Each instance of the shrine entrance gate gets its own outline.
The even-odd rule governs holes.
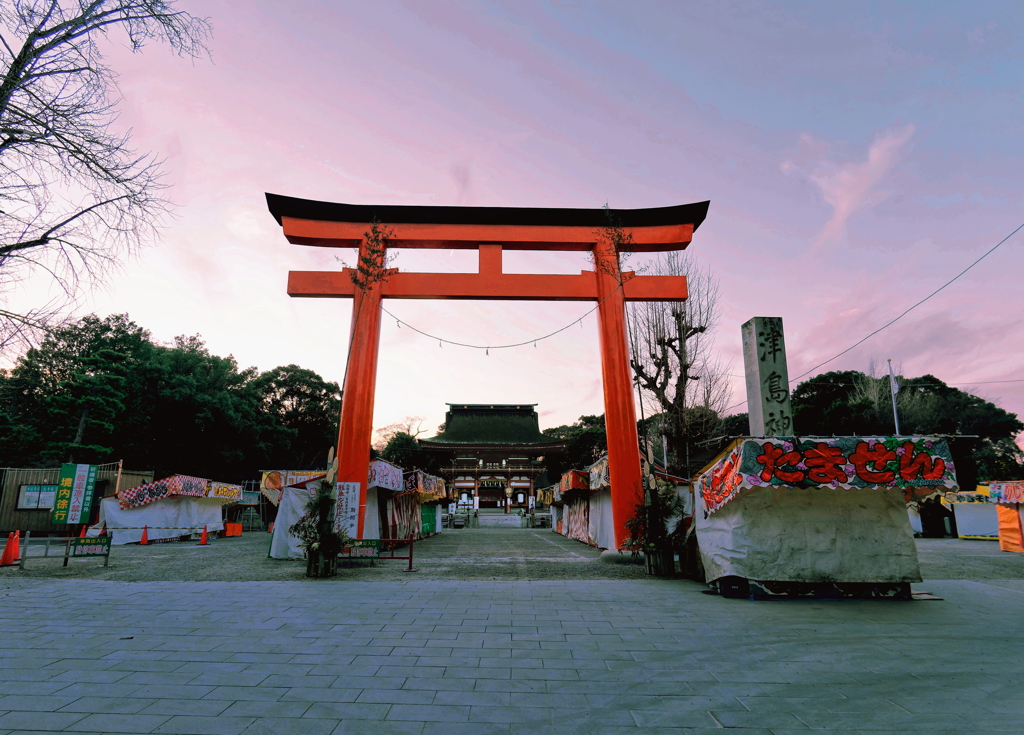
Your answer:
[[[360,483],[360,505],[357,536],[363,533],[383,298],[425,299],[597,301],[611,491],[616,545],[629,536],[625,525],[643,499],[639,444],[625,318],[625,301],[684,301],[688,293],[684,276],[640,276],[620,269],[620,257],[608,235],[608,215],[605,209],[578,209],[351,205],[292,198],[267,193],[268,206],[289,243],[313,246],[359,248],[359,259],[376,258],[382,267],[383,254],[372,252],[363,238],[375,220],[390,229],[389,248],[479,249],[479,273],[389,273],[387,278],[364,289],[354,285],[352,269],[322,272],[290,271],[287,292],[294,297],[354,298],[349,351],[337,445],[338,481]],[[633,252],[683,250],[707,215],[709,201],[672,207],[614,211],[623,233],[630,235]],[[502,273],[502,250],[592,251],[595,269],[575,275]]]

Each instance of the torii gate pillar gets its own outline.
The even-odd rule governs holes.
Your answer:
[[[625,320],[625,301],[683,301],[687,296],[685,276],[640,276],[620,270],[620,257],[608,237],[606,210],[590,210],[346,205],[312,201],[267,194],[268,206],[292,244],[334,247],[358,247],[361,263],[373,256],[363,237],[375,220],[391,229],[388,247],[413,248],[478,249],[481,257],[478,274],[431,274],[391,272],[385,280],[363,289],[356,287],[352,269],[330,272],[290,272],[288,291],[291,296],[354,298],[353,313],[338,441],[338,482],[360,483],[358,536],[363,532],[383,298],[431,298],[481,300],[597,301],[615,541],[618,546],[630,535],[625,525],[643,499],[639,444]],[[684,249],[706,216],[709,202],[681,206],[616,212],[633,251],[648,252]],[[577,275],[503,274],[501,262],[503,249],[591,251],[595,268]]]

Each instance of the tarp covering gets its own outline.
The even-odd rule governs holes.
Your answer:
[[[208,489],[208,479],[179,475],[172,476],[153,482],[119,491],[117,497],[121,509],[138,508],[167,497],[178,496],[206,497]]]
[[[550,509],[551,525],[552,532],[560,532],[559,522],[563,519],[563,507],[559,505],[552,505]]]
[[[905,499],[901,488],[854,487],[842,492],[822,492],[818,487],[796,488],[765,486],[748,488],[741,498],[711,514],[703,507],[704,495],[697,495],[698,511],[695,516],[697,538],[708,582],[729,575],[764,581],[829,582],[867,582],[888,583],[921,581],[916,548],[907,515]]]
[[[752,488],[785,486],[825,491],[841,489],[870,488],[879,489],[898,488],[903,491],[906,502],[919,501],[938,494],[958,490],[951,455],[945,438],[925,437],[777,437],[739,439],[703,471],[697,482],[697,490],[702,496],[705,515],[713,514],[735,498]]]
[[[959,493],[947,493],[942,500],[952,508],[956,522],[958,538],[997,539],[999,531],[999,525],[996,507],[992,502],[989,495],[977,492],[963,492]]]
[[[153,541],[179,537],[195,531],[201,531],[204,525],[210,533],[223,530],[222,511],[224,503],[219,499],[203,498],[188,496],[173,496],[152,501],[141,507],[123,509],[115,497],[102,498],[100,505],[99,522],[88,531],[88,536],[98,536],[105,524],[114,545],[137,543],[141,540],[143,527],[148,527],[148,540]]]
[[[415,493],[405,493],[388,499],[388,515],[390,526],[390,538],[403,539],[413,538],[418,539],[422,537],[422,518],[420,510],[420,504]]]
[[[379,515],[378,488],[372,487],[366,491],[366,501],[364,521],[363,538],[368,539],[377,539],[381,538]]]
[[[311,479],[296,485],[288,486],[282,489],[271,543],[270,556],[277,559],[302,559],[306,557],[299,538],[289,532],[290,527],[299,521],[305,515],[305,505],[316,492],[316,486],[325,475],[310,475]]]
[[[563,510],[563,534],[569,538],[589,544],[589,496],[585,495],[581,496],[577,495],[566,501]]]
[[[1021,504],[996,504],[999,527],[999,546],[1002,551],[1024,553],[1024,525],[1022,519]]]
[[[590,503],[588,515],[589,531],[588,543],[603,549],[616,549],[613,519],[611,493],[607,487],[592,491],[590,498]]]

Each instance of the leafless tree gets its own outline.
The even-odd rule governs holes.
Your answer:
[[[378,451],[382,451],[395,436],[400,433],[404,433],[417,438],[424,431],[422,428],[423,417],[415,416],[406,416],[403,420],[378,428],[375,432],[377,439],[372,445]]]
[[[641,389],[641,397],[645,407],[658,417],[658,430],[668,437],[670,465],[678,469],[686,465],[687,449],[696,442],[713,435],[718,427],[721,413],[727,405],[730,393],[726,376],[728,369],[713,350],[713,334],[719,322],[719,284],[709,268],[698,266],[686,251],[660,254],[645,272],[652,275],[681,275],[687,277],[689,298],[681,303],[651,302],[633,302],[626,307],[629,326],[632,371]]]
[[[0,0],[0,53],[3,59],[0,83],[0,350],[22,344],[33,332],[46,327],[75,300],[81,289],[102,281],[121,260],[153,237],[169,204],[162,194],[160,163],[154,156],[133,151],[128,133],[113,132],[118,94],[115,74],[104,62],[99,41],[121,32],[134,52],[153,40],[165,42],[180,56],[195,58],[205,53],[210,23],[174,8],[173,0]],[[26,309],[14,307],[11,295],[18,283],[40,273],[56,286],[55,297]]]

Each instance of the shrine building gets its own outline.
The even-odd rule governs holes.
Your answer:
[[[563,451],[565,443],[540,433],[536,404],[499,405],[467,404],[449,404],[443,431],[434,437],[419,439],[421,448],[437,457],[440,471],[454,494],[460,508],[503,510],[507,514],[520,509],[527,511],[534,506],[538,481],[545,472],[551,455]]]

